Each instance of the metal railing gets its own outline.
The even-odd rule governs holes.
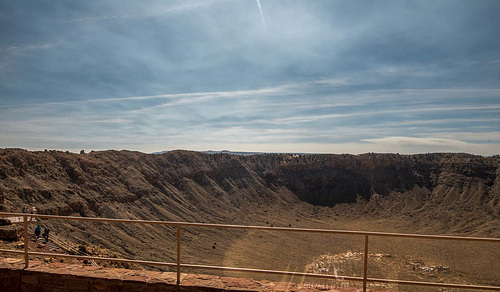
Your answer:
[[[24,254],[25,268],[29,268],[29,255],[81,259],[105,261],[146,265],[168,266],[176,268],[177,278],[177,285],[180,285],[180,278],[181,268],[222,270],[284,275],[302,276],[326,279],[335,279],[342,278],[343,280],[363,282],[363,291],[367,291],[367,283],[381,283],[453,288],[500,291],[500,286],[490,286],[455,284],[386,279],[372,278],[368,278],[368,263],[369,237],[377,236],[382,237],[416,238],[420,239],[443,240],[452,240],[500,243],[500,238],[461,237],[457,236],[428,235],[359,231],[318,229],[274,227],[216,224],[181,222],[120,219],[47,215],[35,214],[12,213],[0,212],[0,217],[11,216],[23,217],[24,233],[24,251],[14,250],[0,249],[0,252]],[[273,270],[203,265],[187,264],[181,264],[181,226],[208,228],[219,228],[249,230],[278,231],[289,232],[335,234],[354,235],[359,235],[364,236],[363,277],[345,276]],[[29,241],[28,236],[28,229],[29,217],[52,219],[90,221],[118,223],[127,223],[161,225],[174,226],[176,229],[176,263],[150,261],[99,257],[37,252],[30,252],[28,248]]]
[[[90,256],[87,253],[79,249],[79,247],[69,242],[57,237],[53,235],[50,236],[50,241],[54,243],[57,247],[63,250],[68,253],[76,255],[85,256]],[[98,267],[98,264],[94,261],[96,260],[91,260],[89,261],[92,267]]]

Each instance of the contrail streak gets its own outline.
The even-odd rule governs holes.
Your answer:
[[[261,18],[262,23],[264,30],[266,27],[265,20],[263,14],[261,5],[260,0],[256,0],[258,7]]]

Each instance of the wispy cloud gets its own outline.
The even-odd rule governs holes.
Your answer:
[[[6,48],[3,50],[9,53],[13,53],[15,54],[24,53],[30,51],[43,50],[52,48],[57,45],[61,43],[60,40],[59,42],[47,43],[36,45],[31,45],[19,47],[14,46]]]
[[[159,17],[179,13],[185,12],[190,10],[205,7],[223,1],[228,1],[226,0],[208,0],[206,1],[200,1],[173,6],[169,6],[162,3],[159,5],[145,6],[141,9],[132,13],[110,15],[96,16],[88,16],[69,19],[60,21],[64,23],[97,22],[102,21],[109,21],[132,18],[130,19],[144,18]]]
[[[121,19],[131,17],[127,14],[122,14],[124,15],[118,15],[98,16],[91,16],[75,18],[61,21],[63,23],[75,23],[91,21],[105,21],[110,20]]]
[[[183,105],[201,102],[205,102],[210,101],[216,99],[224,98],[229,99],[236,99],[244,97],[258,96],[267,95],[282,95],[287,93],[291,93],[293,89],[291,85],[286,85],[284,86],[279,86],[275,87],[258,89],[254,90],[234,91],[212,92],[185,94],[181,96],[161,96],[162,99],[166,98],[173,99],[179,97],[183,98],[177,100],[152,106],[139,109],[135,112],[144,112],[166,107],[174,107],[179,105]],[[155,97],[154,99],[161,98],[159,97]]]
[[[241,96],[250,96],[272,94],[284,94],[294,92],[294,84],[288,84],[279,86],[250,90],[223,91],[211,92],[176,93],[170,94],[149,95],[143,96],[114,97],[110,98],[88,99],[80,100],[68,100],[56,102],[46,102],[22,104],[2,105],[0,108],[25,107],[41,106],[42,105],[49,106],[75,104],[101,104],[132,101],[153,100],[171,100],[180,99],[175,103],[167,103],[140,109],[142,111],[153,109],[157,107],[164,107],[179,104],[196,102],[202,100],[208,100],[218,98],[237,98]]]
[[[500,118],[452,118],[448,119],[434,119],[416,120],[406,121],[388,122],[380,123],[379,126],[388,127],[398,127],[418,125],[427,125],[446,124],[469,123],[490,123],[494,124],[496,123],[500,123]]]
[[[283,118],[261,119],[250,122],[254,123],[271,123],[275,124],[290,123],[301,123],[329,119],[352,117],[381,115],[398,114],[410,113],[427,112],[439,112],[462,111],[495,111],[500,109],[500,105],[496,106],[480,106],[442,107],[409,108],[403,109],[366,111],[361,111],[349,113],[338,113],[301,116],[296,116]],[[407,122],[407,124],[417,124],[423,122],[419,121],[417,122]],[[489,119],[485,121],[493,121],[495,120]]]
[[[500,142],[500,132],[496,131],[490,132],[462,132],[458,131],[449,133],[451,132],[427,133],[421,135],[426,135],[432,137],[438,137],[446,139],[452,139],[466,141],[489,141],[489,142],[493,141]]]
[[[285,140],[292,145],[314,142],[325,145],[341,145],[333,142],[355,143],[359,149],[379,149],[384,146],[388,149],[396,149],[398,144],[402,147],[432,147],[437,150],[462,149],[474,149],[468,141],[491,143],[497,141],[498,133],[495,128],[499,120],[497,116],[500,105],[470,105],[459,98],[455,100],[448,94],[435,105],[430,97],[444,93],[457,92],[462,96],[464,92],[452,89],[422,90],[414,91],[427,98],[416,104],[413,99],[403,98],[393,105],[376,107],[374,102],[366,97],[371,93],[365,90],[350,92],[347,98],[344,93],[328,93],[326,100],[321,91],[325,83],[315,81],[249,90],[202,92],[96,99],[25,105],[14,108],[2,107],[0,111],[3,115],[0,121],[6,129],[17,132],[18,139],[28,139],[30,133],[50,137],[45,141],[52,143],[61,137],[70,136],[73,144],[79,139],[83,144],[91,137],[100,141],[103,136],[115,136],[117,142],[129,139],[159,141],[164,145],[169,145],[175,140],[198,145],[225,143],[232,145],[255,145],[255,143],[280,144]],[[389,91],[370,91],[375,96],[390,94],[390,100],[398,100],[398,95],[403,96],[414,90],[393,90]],[[491,90],[467,90],[468,95],[491,94]],[[483,117],[463,117],[463,113],[480,113]],[[483,134],[472,131],[473,127],[485,127]],[[186,116],[179,108],[185,108],[191,112]],[[459,125],[467,125],[469,132],[463,131]],[[82,138],[72,137],[77,131]],[[152,105],[144,107],[144,101]],[[451,103],[442,103],[449,99]],[[432,113],[432,119],[426,117]],[[85,130],[79,128],[85,124]],[[309,95],[303,100],[302,95]],[[165,142],[162,137],[169,137]]]
[[[468,144],[464,142],[459,140],[446,139],[442,138],[436,138],[434,137],[430,138],[408,137],[401,136],[397,137],[389,137],[369,139],[362,139],[361,141],[372,143],[381,144],[403,145],[407,145],[430,146],[451,146],[449,145],[458,146],[462,146]]]
[[[131,121],[129,120],[119,118],[115,118],[115,119],[95,120],[88,121],[91,123],[95,123],[112,124],[122,124],[131,123]]]
[[[410,137],[401,136],[397,137],[387,137],[375,139],[364,139],[363,141],[368,143],[368,147],[354,143],[353,148],[356,149],[374,149],[369,152],[394,152],[409,153],[442,152],[463,152],[481,154],[486,155],[499,154],[500,143],[491,143],[481,144],[465,142],[460,140],[429,137]]]
[[[11,46],[4,48],[0,48],[0,73],[8,74],[16,64],[17,60],[30,55],[38,52],[55,48],[65,43],[65,41],[61,39],[57,41],[26,45],[22,46]]]
[[[265,30],[266,26],[266,25],[263,13],[261,4],[260,0],[256,0],[256,1],[258,8],[261,19],[262,25]]]

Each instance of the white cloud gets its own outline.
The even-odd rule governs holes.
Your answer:
[[[87,103],[91,104],[100,103],[108,103],[132,101],[151,100],[174,99],[187,99],[183,102],[179,102],[179,104],[184,103],[196,102],[200,100],[205,100],[217,98],[236,98],[244,96],[267,95],[273,95],[290,93],[294,92],[297,84],[293,83],[271,87],[267,87],[251,90],[222,91],[206,92],[180,93],[154,95],[119,97],[79,100],[69,100],[57,102],[49,102],[25,104],[7,105],[0,106],[0,108],[9,108],[18,107],[26,109],[30,107],[38,108],[40,106],[48,106],[72,104],[83,104]],[[169,103],[139,109],[142,111],[159,107],[169,106]]]
[[[152,106],[142,108],[135,111],[136,112],[143,112],[153,110],[160,108],[169,107],[173,107],[179,105],[190,104],[195,103],[204,102],[216,99],[223,98],[235,99],[245,97],[260,95],[271,95],[284,94],[292,92],[290,84],[285,86],[280,86],[258,89],[254,90],[234,91],[209,92],[197,93],[190,93],[179,95],[168,95],[145,97],[140,97],[143,99],[155,99],[162,98],[160,99],[169,98],[173,99],[175,98],[182,97],[182,99],[177,100],[170,102]],[[123,99],[129,99],[128,97]]]
[[[35,45],[19,47],[9,47],[5,49],[7,52],[20,53],[27,51],[39,50],[52,48],[56,44],[52,44],[48,43],[47,44]]]
[[[457,91],[453,89],[356,91],[348,93],[329,93],[326,97],[313,91],[319,87],[336,86],[344,81],[323,83],[315,81],[246,90],[161,94],[45,103],[0,107],[0,118],[3,140],[0,147],[14,146],[6,142],[15,139],[21,145],[61,145],[55,148],[68,148],[67,144],[76,145],[91,145],[93,149],[106,148],[126,148],[150,152],[181,148],[201,150],[221,148],[235,150],[273,152],[306,152],[339,153],[388,152],[411,153],[453,151],[487,154],[494,154],[496,143],[469,143],[465,141],[499,142],[500,131],[495,126],[500,120],[494,116],[500,108],[498,104],[473,103],[459,99],[452,103],[437,99],[438,103],[433,103],[434,97],[442,95],[450,99],[455,96],[497,95],[499,90],[475,90]],[[38,137],[36,142],[30,136]],[[311,140],[318,143],[304,143]]]
[[[429,146],[463,146],[468,144],[462,141],[449,139],[438,138],[432,137],[427,138],[411,137],[397,136],[395,137],[390,137],[367,139],[362,139],[361,141],[377,144],[402,145],[408,145]]]
[[[490,155],[499,154],[500,143],[484,143],[480,144],[476,143],[470,143],[459,140],[430,137],[412,137],[397,136],[393,137],[389,137],[370,139],[363,139],[368,144],[362,145],[357,144],[358,149],[365,149],[369,152],[393,152],[409,154],[433,152],[462,152],[479,154],[484,155]]]
[[[322,79],[315,82],[315,83],[320,84],[322,84],[332,86],[340,86],[353,85],[354,81],[352,79],[348,78],[334,78],[330,79]]]
[[[500,132],[456,132],[446,133],[438,132],[440,133],[435,133],[425,134],[431,137],[440,137],[446,139],[456,139],[472,141],[500,141]]]
[[[361,116],[379,115],[400,114],[406,113],[425,112],[430,112],[441,111],[445,112],[452,111],[483,110],[493,110],[500,109],[500,106],[492,105],[490,106],[466,106],[442,107],[433,107],[411,108],[388,110],[360,111],[350,113],[334,114],[323,114],[302,116],[298,116],[283,118],[260,119],[249,122],[252,123],[268,123],[272,124],[295,123],[301,123],[315,121],[319,120],[341,118]]]
[[[129,120],[124,119],[120,118],[116,118],[114,119],[95,120],[91,120],[86,122],[95,123],[112,124],[122,124],[131,123],[131,121]]]
[[[421,125],[434,125],[438,124],[459,123],[485,123],[483,122],[491,123],[495,123],[500,122],[500,118],[451,118],[447,119],[435,119],[417,120],[403,121],[391,122],[381,123],[377,126],[384,127],[398,127],[402,126]]]

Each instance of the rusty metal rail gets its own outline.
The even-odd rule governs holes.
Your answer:
[[[410,281],[403,280],[368,278],[368,265],[369,237],[372,236],[429,239],[434,240],[449,240],[468,241],[500,243],[500,238],[465,237],[455,236],[429,235],[360,231],[317,229],[253,226],[183,222],[122,219],[64,216],[0,212],[0,217],[6,217],[10,216],[23,217],[24,233],[24,251],[14,250],[0,249],[0,252],[9,253],[23,254],[25,261],[25,267],[29,268],[29,256],[47,256],[67,258],[108,261],[115,262],[175,267],[177,275],[177,285],[180,285],[180,278],[181,268],[222,270],[246,272],[272,274],[302,276],[329,279],[339,279],[363,282],[363,291],[367,291],[367,283],[381,283],[437,287],[484,290],[500,291],[500,286],[489,286],[456,284]],[[181,226],[208,228],[217,228],[293,232],[333,234],[357,235],[364,236],[363,277],[344,276],[320,274],[271,270],[203,265],[187,264],[181,264]],[[98,257],[36,252],[30,252],[28,248],[29,240],[27,232],[30,217],[50,219],[73,220],[118,223],[151,224],[172,226],[176,226],[176,262],[174,263]]]

